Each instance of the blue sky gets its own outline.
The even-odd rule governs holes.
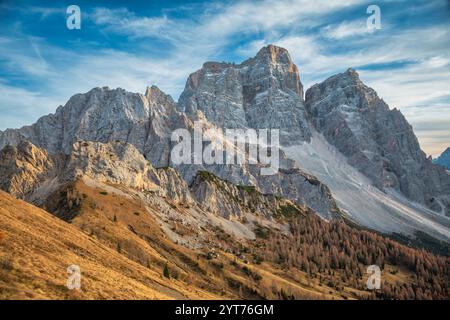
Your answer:
[[[240,62],[254,55],[262,46],[271,43],[287,48],[300,70],[301,80],[306,88],[350,67],[356,68],[365,83],[374,88],[389,105],[400,109],[413,126],[423,148],[428,154],[437,155],[450,145],[450,1],[440,0],[408,1],[322,0],[202,1],[19,1],[0,1],[0,130],[34,123],[40,116],[53,112],[72,95],[98,86],[120,87],[136,92],[144,92],[146,86],[154,84],[177,99],[183,89],[187,76],[209,60]],[[81,8],[81,30],[68,30],[66,26],[66,8],[74,3]],[[381,30],[369,31],[366,26],[367,8],[372,3],[381,8]]]

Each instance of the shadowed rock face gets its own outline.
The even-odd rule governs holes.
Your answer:
[[[447,148],[440,156],[433,161],[435,163],[447,169],[448,170],[450,170],[450,148]]]
[[[254,187],[242,186],[237,186],[225,180],[220,179],[208,172],[200,171],[195,177],[190,187],[191,192],[193,196],[204,210],[218,214],[232,220],[236,220],[245,218],[247,214],[255,214],[270,220],[274,217],[279,215],[282,210],[287,207],[292,208],[296,211],[303,211],[301,207],[286,199],[270,194],[263,194]]]
[[[152,192],[176,202],[193,203],[187,184],[173,168],[155,169],[133,145],[121,142],[114,142],[106,143],[86,141],[78,141],[73,145],[70,155],[57,154],[48,155],[46,151],[33,145],[28,140],[20,143],[17,147],[9,146],[0,151],[0,188],[15,196],[32,202],[41,203],[49,194],[67,183],[86,177],[100,183],[109,183],[147,192]]]
[[[306,105],[315,126],[327,139],[332,144],[348,158],[349,163],[370,178],[376,186],[384,190],[391,188],[400,191],[411,199],[425,204],[438,211],[442,210],[441,205],[445,207],[445,211],[449,211],[450,185],[450,177],[445,174],[444,170],[432,164],[420,148],[418,141],[411,127],[399,110],[395,109],[391,110],[385,102],[379,98],[375,91],[363,84],[355,70],[349,69],[344,73],[331,77],[323,82],[308,89],[306,93]]]
[[[178,105],[178,109],[193,117],[200,111],[204,114],[207,119],[220,127],[227,128],[253,128],[280,129],[280,138],[282,143],[287,145],[301,141],[309,141],[310,137],[309,127],[303,103],[303,88],[301,83],[297,66],[291,60],[289,53],[284,49],[270,45],[261,49],[255,57],[238,64],[210,62],[205,63],[202,68],[189,76],[185,89],[180,98]]]

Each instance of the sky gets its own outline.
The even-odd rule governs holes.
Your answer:
[[[400,109],[414,129],[423,150],[429,155],[437,156],[450,145],[450,0],[393,0],[389,1],[337,0],[186,1],[137,1],[40,1],[0,1],[0,130],[19,127],[33,123],[41,116],[53,112],[74,94],[88,91],[94,87],[120,87],[133,92],[144,92],[147,86],[156,85],[177,100],[184,87],[188,75],[201,67],[205,61],[240,62],[255,55],[261,47],[271,43],[286,48],[299,68],[304,89],[352,66],[366,84],[375,89],[390,107]],[[69,5],[78,5],[81,11],[81,29],[68,30],[66,22],[69,15],[66,11]],[[366,22],[370,15],[366,12],[369,5],[377,5],[380,9],[381,29],[368,30]]]

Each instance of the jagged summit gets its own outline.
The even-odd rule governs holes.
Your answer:
[[[351,67],[349,67],[345,72],[345,74],[351,75],[355,75],[355,76],[359,77],[359,75],[355,69]]]
[[[173,113],[176,109],[174,100],[173,99],[170,95],[163,92],[160,88],[155,85],[146,88],[146,90],[144,96],[146,97],[151,108],[154,111],[160,111],[161,106],[164,108],[168,107],[169,109],[169,113]],[[153,109],[151,106],[154,106]]]
[[[393,189],[402,193],[412,200],[425,204],[437,211],[448,212],[450,208],[450,178],[428,160],[422,150],[411,126],[399,110],[390,108],[377,94],[373,89],[367,86],[361,81],[357,72],[349,68],[347,71],[331,77],[307,90],[306,95],[306,105],[315,127],[324,135],[326,139],[348,158],[349,163],[370,178],[375,186],[384,190]]]
[[[280,63],[293,64],[292,60],[289,53],[287,49],[271,44],[269,44],[259,50],[256,56],[257,59],[267,59],[272,63]]]
[[[305,98],[307,100],[307,96],[316,90],[316,88],[320,88],[320,90],[326,89],[330,91],[341,89],[345,89],[346,87],[353,86],[358,86],[361,90],[372,91],[376,94],[373,90],[365,85],[361,80],[357,71],[352,68],[348,68],[346,71],[335,75],[331,76],[322,82],[314,85],[307,90]]]
[[[194,118],[199,110],[205,115],[208,120],[221,127],[230,128],[257,128],[280,129],[282,143],[288,144],[294,141],[309,141],[310,133],[303,104],[303,87],[300,80],[298,69],[292,61],[287,50],[273,45],[269,45],[261,49],[256,56],[247,60],[240,64],[235,64],[215,62],[206,62],[201,69],[190,75],[178,102],[178,109]]]

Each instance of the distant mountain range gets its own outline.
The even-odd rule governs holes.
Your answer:
[[[440,156],[433,160],[434,163],[440,165],[448,170],[450,170],[450,148],[447,148]]]

